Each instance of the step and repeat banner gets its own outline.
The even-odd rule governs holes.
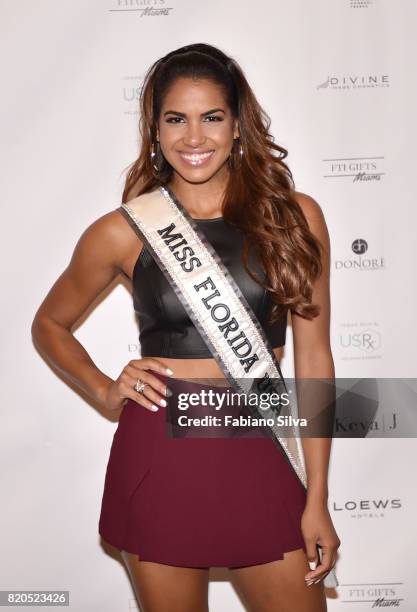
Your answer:
[[[71,609],[79,611],[122,612],[138,609],[121,557],[98,536],[98,521],[107,459],[117,422],[109,419],[38,354],[31,341],[31,321],[41,301],[68,264],[78,238],[94,220],[120,205],[126,167],[136,158],[138,149],[138,99],[142,79],[149,65],[166,53],[185,44],[200,42],[216,45],[239,61],[260,103],[272,119],[271,130],[277,142],[287,148],[297,190],[313,196],[323,209],[331,238],[332,349],[338,378],[406,379],[416,378],[415,278],[417,209],[414,194],[417,92],[415,72],[417,4],[414,0],[265,0],[258,4],[248,0],[88,0],[0,2],[2,85],[1,97],[3,314],[1,432],[1,557],[0,590],[69,590]],[[379,436],[342,437],[333,441],[329,485],[329,506],[341,543],[336,571],[340,585],[327,591],[329,610],[355,612],[377,607],[394,607],[410,612],[417,609],[414,573],[416,527],[415,436],[396,438],[392,425],[402,408],[395,397],[385,418],[369,423],[359,411],[355,429],[382,432]],[[74,332],[100,369],[115,378],[129,360],[141,355],[129,286],[120,278],[93,303]],[[244,609],[225,568],[210,570],[210,607],[215,611],[238,612]],[[293,376],[292,332],[289,325],[283,368],[284,376]]]

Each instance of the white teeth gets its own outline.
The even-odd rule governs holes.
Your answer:
[[[209,152],[201,154],[191,154],[181,153],[181,156],[188,160],[193,161],[200,161],[205,159],[209,157],[212,153],[212,151]]]

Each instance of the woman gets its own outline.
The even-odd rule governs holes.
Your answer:
[[[327,508],[327,479],[330,439],[307,438],[302,441],[308,479],[307,491],[269,437],[203,438],[169,438],[164,430],[167,401],[181,392],[202,390],[206,379],[225,380],[225,375],[165,276],[122,206],[96,220],[81,236],[70,263],[39,308],[32,327],[36,346],[71,380],[110,411],[122,409],[108,462],[99,529],[104,539],[120,549],[143,611],[207,611],[208,567],[229,567],[235,584],[248,609],[257,611],[282,610],[321,612],[327,609],[322,580],[334,565],[339,541]],[[288,153],[268,135],[269,122],[236,62],[211,45],[195,44],[171,52],[148,69],[141,94],[141,153],[129,169],[122,203],[133,213],[144,195],[161,189],[181,205],[214,248],[257,316],[278,362],[282,359],[288,309],[292,316],[296,378],[334,378],[334,368],[329,339],[329,236],[320,206],[311,197],[295,191],[291,173],[283,160]],[[121,272],[132,280],[135,309],[139,315],[141,358],[129,361],[115,381],[102,373],[70,331],[74,324],[105,287]],[[322,561],[317,554],[317,544],[323,548]]]

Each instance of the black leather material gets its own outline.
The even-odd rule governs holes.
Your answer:
[[[135,266],[133,274],[133,291],[134,307],[139,321],[141,356],[187,358],[210,358],[212,355],[171,286],[144,244]],[[256,315],[273,348],[285,345],[287,314],[272,325],[268,325],[267,320],[273,305],[268,293],[248,275],[244,268],[242,259],[243,237],[240,231],[230,225],[221,217],[216,219],[196,220],[201,230],[212,245],[237,284]],[[260,262],[250,250],[249,268],[265,279]]]

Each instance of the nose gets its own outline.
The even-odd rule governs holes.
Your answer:
[[[204,131],[204,127],[199,120],[195,121],[189,121],[186,131],[183,138],[184,144],[192,147],[196,147],[200,146],[205,142],[206,138]]]

